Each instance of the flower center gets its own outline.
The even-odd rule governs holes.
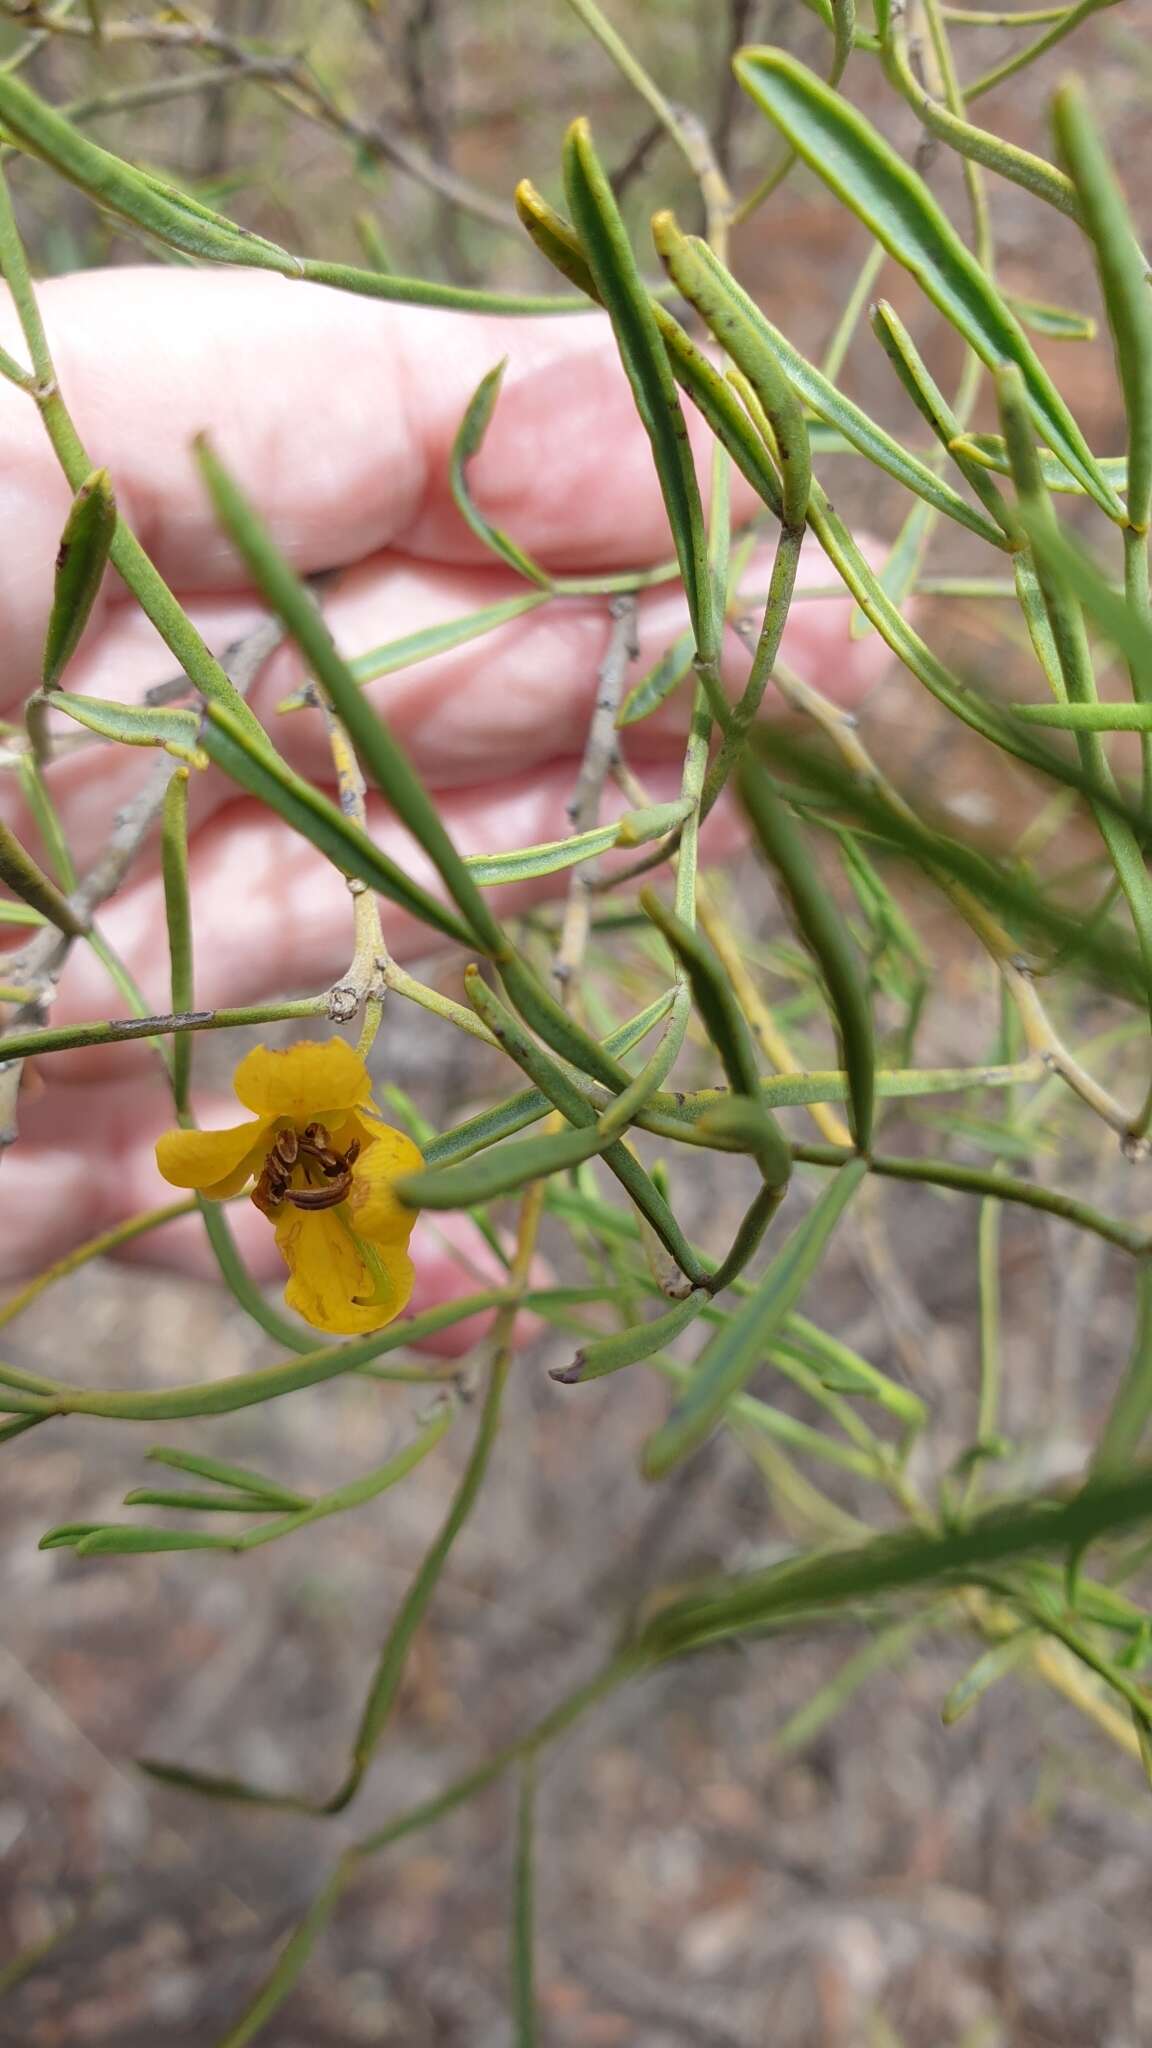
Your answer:
[[[286,1201],[303,1211],[318,1211],[334,1207],[346,1200],[352,1185],[352,1169],[362,1147],[355,1138],[343,1153],[333,1148],[326,1127],[314,1121],[301,1132],[292,1127],[277,1133],[250,1199],[266,1214],[271,1214]]]

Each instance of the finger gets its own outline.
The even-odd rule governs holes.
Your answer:
[[[171,1105],[162,1084],[134,1081],[81,1091],[47,1091],[24,1113],[22,1139],[3,1162],[6,1226],[0,1244],[0,1283],[12,1286],[47,1267],[85,1240],[177,1198],[155,1168],[154,1140],[172,1123]],[[468,1217],[453,1216],[420,1219],[410,1247],[416,1276],[409,1315],[502,1283],[507,1276]],[[220,1275],[198,1214],[170,1221],[125,1247],[122,1255],[134,1263],[180,1271],[198,1279],[216,1280]],[[283,1281],[284,1267],[266,1218],[245,1200],[229,1206],[229,1223],[241,1257],[254,1279],[270,1288]],[[482,1338],[492,1319],[489,1312],[451,1326],[421,1347],[441,1356],[458,1357]],[[236,1102],[220,1097],[201,1105],[202,1121],[209,1127],[236,1121]],[[317,1349],[327,1340],[317,1332]],[[77,1094],[84,1098],[78,1118]]]
[[[192,843],[190,864],[196,1004],[203,1009],[257,1003],[285,990],[319,990],[338,980],[351,952],[350,900],[343,878],[306,842],[254,803],[232,804],[198,833]],[[462,852],[486,854],[563,836],[577,763],[556,764],[530,781],[454,793],[443,802],[443,819]],[[102,912],[101,931],[119,953],[157,1014],[169,1007],[163,895],[160,879],[153,875],[128,888]],[[123,1012],[123,999],[111,987],[104,969],[87,947],[74,948],[50,1016],[54,1025]],[[55,1087],[139,1069],[153,1055],[140,1043],[126,1042],[49,1056],[36,1065],[43,1079]],[[415,881],[442,895],[429,861],[378,802],[369,804],[369,826],[377,842]],[[389,903],[380,904],[388,951],[401,960],[426,954],[443,943],[414,918]],[[498,915],[512,914],[568,887],[568,874],[561,873],[491,891]],[[735,845],[738,831],[732,814],[719,806],[705,829],[705,852],[717,857]],[[668,801],[678,792],[678,770],[665,766],[649,779],[653,801]],[[619,792],[609,790],[603,806],[604,817],[617,816],[628,805]]]
[[[473,784],[496,769],[501,777],[533,773],[553,759],[578,755],[586,731],[611,624],[604,600],[561,600],[512,620],[480,639],[371,684],[368,692],[430,786],[438,791]],[[506,571],[451,569],[382,555],[348,573],[326,601],[326,613],[339,643],[350,654],[523,594],[523,585]],[[783,657],[805,677],[828,686],[842,703],[856,702],[890,659],[878,635],[849,638],[850,598],[798,600],[786,628]],[[87,867],[107,837],[111,819],[149,770],[144,750],[117,749],[89,750],[64,755],[50,768],[50,786],[79,866]],[[167,665],[156,634],[141,613],[118,610],[95,646],[76,663],[69,687],[82,694],[136,703]],[[275,706],[303,679],[299,656],[287,645],[264,665],[252,694],[253,705],[292,764],[318,783],[331,782],[331,765],[322,718],[314,711],[277,717]],[[624,683],[629,689],[688,625],[682,592],[671,586],[642,593],[638,608],[639,654]],[[628,755],[640,764],[682,751],[687,683],[656,714],[628,732]],[[253,626],[258,615],[244,600],[219,598],[192,607],[199,627],[220,652]],[[222,777],[194,777],[193,818],[202,824],[231,794]],[[34,822],[23,809],[18,787],[0,788],[0,811],[23,838],[34,837]],[[749,655],[731,631],[724,646],[726,681],[736,691],[748,675]],[[799,589],[825,583],[828,564],[814,545],[802,554]],[[767,550],[750,562],[745,588],[762,588],[768,577]],[[61,715],[59,731],[74,734],[76,727]]]
[[[216,522],[190,452],[194,436],[204,430],[301,572],[342,565],[398,543],[415,555],[460,562],[482,559],[482,548],[454,508],[448,482],[448,456],[464,410],[480,379],[505,356],[509,362],[496,414],[471,478],[476,497],[488,514],[555,570],[587,570],[653,562],[672,550],[650,452],[605,319],[597,313],[535,321],[465,315],[376,302],[255,272],[127,268],[52,279],[41,288],[40,301],[64,396],[92,462],[109,466],[122,509],[164,575],[184,591],[236,587],[243,568]],[[0,390],[0,519],[9,542],[0,566],[0,638],[22,674],[37,660],[68,492],[30,399],[7,385]],[[7,303],[0,305],[0,342],[20,356],[17,324]],[[746,514],[755,500],[737,477],[733,503]],[[706,437],[696,416],[690,430],[702,448]]]

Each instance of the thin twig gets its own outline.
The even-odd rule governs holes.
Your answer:
[[[698,891],[697,906],[700,923],[729,977],[736,997],[763,1052],[778,1073],[799,1074],[803,1071],[745,963],[738,946],[708,887],[701,882]],[[808,1114],[829,1142],[848,1147],[852,1144],[851,1134],[843,1121],[828,1105],[814,1103],[808,1106]]]
[[[1131,1158],[1142,1157],[1148,1148],[1144,1140],[1132,1140],[1132,1117],[1122,1104],[1090,1076],[1060,1039],[1037,991],[1033,977],[1013,938],[966,888],[941,871],[932,871],[935,880],[994,961],[1019,1016],[1029,1049],[1121,1137]],[[773,677],[786,703],[818,723],[834,745],[848,771],[904,821],[920,824],[913,809],[880,769],[859,736],[855,718],[779,662]],[[736,622],[735,629],[742,634],[748,630],[746,623]]]
[[[752,39],[751,30],[752,18],[756,10],[757,0],[728,0],[728,18],[725,59],[721,69],[720,103],[717,113],[714,144],[716,159],[726,179],[730,179],[734,166],[734,137],[738,118],[748,104],[737,79],[732,62],[739,50]]]
[[[250,67],[253,82],[263,85],[300,114],[343,138],[354,150],[384,162],[480,220],[520,235],[514,210],[437,161],[415,143],[381,123],[365,120],[341,107],[316,79],[304,58],[286,54],[274,66],[255,64],[242,39],[229,35],[210,23],[136,19],[103,21],[100,35],[105,44],[119,43],[157,49],[203,51],[228,62]],[[54,16],[35,8],[20,11],[23,24],[63,37],[91,42],[96,34],[90,20]]]
[[[284,639],[284,630],[279,621],[271,618],[263,621],[227,647],[221,659],[226,672],[242,697],[248,694],[260,669]],[[146,689],[142,702],[149,707],[173,703],[197,695],[195,687],[184,672],[180,672]]]
[[[618,741],[615,720],[629,664],[638,657],[636,599],[627,595],[614,598],[609,605],[612,628],[598,675],[596,695],[582,763],[567,813],[574,835],[589,830],[598,822],[604,785],[618,758]],[[584,955],[591,922],[591,899],[595,886],[597,862],[587,861],[573,869],[560,938],[552,966],[552,974],[562,990],[571,988]]]
[[[450,47],[442,15],[441,0],[412,0],[400,39],[403,65],[411,106],[431,160],[452,176],[452,126],[449,117],[450,73]],[[437,194],[437,214],[434,238],[447,275],[456,283],[474,283],[478,280],[462,248],[458,210],[446,193]],[[378,16],[368,16],[378,34],[383,25]]]
[[[642,132],[635,143],[620,163],[609,175],[609,183],[617,202],[621,201],[633,182],[643,173],[657,147],[666,137],[667,131],[662,121],[654,119],[650,125]]]
[[[334,1022],[349,1022],[364,1008],[364,1022],[357,1049],[364,1055],[370,1049],[380,1025],[387,989],[390,958],[384,939],[377,895],[361,877],[345,878],[353,900],[354,952],[347,971],[328,992],[329,1014]],[[340,808],[349,819],[367,832],[366,783],[347,733],[324,699],[320,700],[336,774]]]
[[[83,933],[90,926],[97,909],[117,891],[161,815],[169,782],[180,764],[166,754],[158,757],[140,789],[115,815],[111,834],[96,860],[68,900]],[[49,927],[38,931],[24,948],[5,957],[5,971],[13,981],[28,985],[29,999],[4,1020],[0,1029],[5,1035],[43,1022],[71,949],[73,939]],[[240,694],[247,694],[262,664],[284,635],[278,622],[263,621],[228,651],[228,672]],[[18,1136],[17,1104],[23,1069],[23,1058],[0,1063],[0,1158]],[[182,674],[178,690],[174,681],[157,686],[156,694],[146,693],[145,701],[167,701],[166,693],[185,695],[191,687]]]

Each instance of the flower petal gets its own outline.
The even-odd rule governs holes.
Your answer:
[[[402,1247],[391,1248],[384,1260],[388,1285],[383,1299],[372,1299],[378,1292],[377,1277],[370,1272],[349,1229],[335,1209],[304,1212],[287,1203],[276,1222],[276,1240],[292,1274],[285,1290],[285,1302],[314,1327],[336,1335],[355,1335],[383,1328],[401,1312],[411,1295],[414,1277],[411,1261]]]
[[[215,1131],[173,1130],[162,1135],[156,1143],[156,1159],[160,1173],[171,1185],[203,1192],[218,1200],[239,1191],[253,1172],[258,1172],[263,1159],[266,1135],[270,1119],[262,1117],[237,1126]]]
[[[320,1042],[303,1041],[278,1050],[257,1045],[240,1062],[233,1077],[233,1087],[243,1106],[264,1117],[287,1117],[300,1124],[331,1117],[333,1113],[349,1110],[370,1099],[371,1083],[363,1060],[344,1040],[336,1037]]]
[[[393,1190],[393,1183],[403,1175],[418,1172],[424,1163],[420,1149],[404,1133],[362,1115],[357,1119],[370,1138],[356,1161],[347,1206],[352,1226],[358,1234],[377,1246],[406,1246],[416,1219],[416,1211],[401,1204]]]

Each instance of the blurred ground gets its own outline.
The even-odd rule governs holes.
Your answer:
[[[376,1505],[239,1561],[192,1556],[80,1562],[35,1544],[51,1523],[115,1513],[153,1441],[195,1444],[321,1490],[382,1459],[421,1403],[406,1389],[339,1383],[205,1427],[62,1423],[6,1450],[0,1513],[7,1593],[0,1665],[0,1963],[79,1917],[64,1940],[0,2005],[4,2048],[210,2048],[226,2032],[340,1845],[442,1786],[520,1731],[594,1669],[649,1588],[754,1553],[777,1538],[760,1480],[733,1446],[715,1445],[659,1492],[637,1479],[635,1453],[666,1397],[638,1373],[581,1391],[556,1388],[545,1373],[569,1348],[551,1339],[518,1362],[492,1481],[457,1551],[413,1657],[401,1705],[353,1821],[312,1824],[156,1790],[132,1769],[143,1754],[321,1795],[336,1781],[377,1647],[467,1456],[467,1416],[414,1478]],[[1151,1884],[1146,1797],[1133,1767],[1040,1688],[1009,1679],[953,1729],[940,1726],[940,1704],[979,1646],[924,1632],[803,1747],[779,1743],[790,1718],[865,1640],[847,1629],[700,1657],[616,1696],[549,1754],[541,1785],[539,1899],[542,2041],[555,2048],[1133,2048],[1152,2040]],[[275,2048],[505,2048],[514,1787],[506,1782],[365,1869],[297,1992],[260,2038]],[[975,1216],[960,1202],[891,1187],[875,1194],[820,1294],[819,1317],[883,1367],[906,1373],[931,1405],[937,1471],[971,1438],[976,1349],[971,1303]],[[1112,1253],[1017,1216],[1005,1226],[1007,1426],[1034,1481],[1071,1467],[1111,1388],[1127,1336]],[[556,6],[507,6],[450,9],[458,167],[499,192],[523,169],[546,181],[560,115],[589,107],[622,154],[637,131],[631,102]],[[100,1268],[69,1281],[17,1325],[5,1353],[19,1366],[120,1383],[171,1383],[246,1370],[274,1354],[218,1294],[134,1270]],[[818,348],[837,318],[862,248],[810,181],[798,179],[740,239],[742,273],[799,341]],[[894,678],[867,715],[876,749],[987,825],[1012,808],[1012,783],[989,787],[975,752],[927,713],[911,682]],[[1122,162],[1136,166],[1147,141],[1147,4],[1114,8],[1078,40]],[[1006,277],[1031,297],[1090,304],[1090,282],[1070,229],[1013,193],[998,213]],[[454,1121],[481,1092],[486,1077],[444,1068],[437,1040],[391,1022],[379,1058],[434,1122]],[[635,9],[638,48],[689,99],[695,65],[714,58],[724,9]],[[942,1061],[980,1056],[994,1022],[986,985],[960,953],[943,967],[927,1048]],[[236,210],[275,234],[292,208],[313,207],[318,247],[344,175],[338,147],[317,133],[307,143],[305,199],[285,162],[267,214],[242,195]],[[1095,448],[1117,445],[1105,350],[1067,346],[1051,356]],[[248,161],[262,143],[245,122],[198,127],[167,109],[149,118],[178,135],[184,161]],[[988,122],[1040,147],[1049,66],[986,102]],[[848,388],[894,425],[908,426],[878,351],[855,355]],[[1136,1200],[1110,1148],[1083,1160],[1081,1194],[1121,1211]],[[813,54],[822,32],[812,16],[749,8],[748,31]],[[49,223],[60,262],[111,256],[80,206]],[[985,612],[952,606],[929,624],[973,657],[990,643]],[[419,191],[394,179],[400,255],[435,219]],[[728,1193],[701,1179],[691,1205],[721,1241]],[[280,34],[289,9],[225,7],[230,24]],[[467,232],[455,262],[491,268],[493,237]],[[981,30],[965,48],[973,71],[1000,55],[1000,40]],[[746,182],[761,145],[747,122],[733,145]],[[44,81],[76,91],[81,68],[72,53]],[[379,10],[383,51],[409,11]],[[916,1142],[894,1119],[892,1150]]]

